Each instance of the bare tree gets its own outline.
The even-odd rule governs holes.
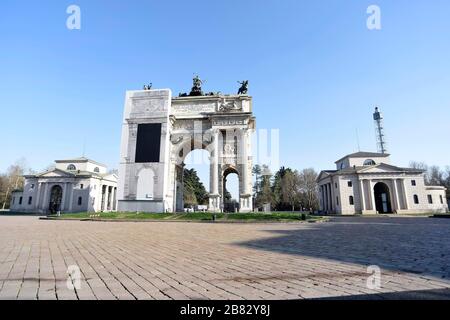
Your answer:
[[[444,172],[442,172],[438,166],[430,166],[427,173],[428,184],[431,185],[445,185]]]
[[[12,165],[7,169],[6,180],[6,190],[4,195],[4,199],[2,209],[6,209],[6,205],[9,201],[11,196],[11,192],[18,189],[22,189],[23,187],[24,180],[23,176],[27,170],[26,160],[23,158],[18,160]]]
[[[283,201],[291,206],[293,212],[295,210],[295,206],[299,201],[300,197],[299,192],[300,182],[299,175],[297,171],[287,171],[281,180],[281,189]]]
[[[299,175],[299,179],[300,189],[304,199],[305,199],[305,204],[309,210],[314,210],[318,209],[319,204],[318,197],[318,188],[317,181],[318,173],[312,168],[308,168],[302,170]]]

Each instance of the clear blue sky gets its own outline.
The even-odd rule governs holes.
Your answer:
[[[111,167],[118,167],[121,123],[125,90],[140,89],[144,83],[153,82],[155,88],[172,88],[174,95],[189,90],[193,72],[208,80],[204,90],[235,93],[238,80],[249,79],[258,128],[280,129],[280,160],[283,165],[296,168],[313,167],[318,170],[333,168],[335,160],[357,149],[355,130],[359,130],[361,150],[376,150],[372,112],[375,105],[380,106],[385,116],[386,132],[393,163],[406,166],[412,159],[442,166],[450,165],[449,137],[450,133],[450,4],[448,0],[419,1],[339,0],[303,1],[295,0],[159,1],[141,0],[119,1],[108,0],[38,1],[3,0],[0,5],[0,98],[1,114],[0,135],[2,139],[0,171],[4,170],[18,158],[25,157],[33,169],[40,170],[56,159],[80,156],[86,139],[86,155]],[[382,31],[369,31],[366,26],[366,8],[372,4],[380,5],[382,15]],[[81,31],[66,29],[66,8],[71,4],[80,5],[82,12]]]

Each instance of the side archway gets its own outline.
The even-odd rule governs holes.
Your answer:
[[[154,172],[151,168],[143,168],[138,172],[137,177],[137,181],[136,200],[153,200],[154,198],[155,173]]]

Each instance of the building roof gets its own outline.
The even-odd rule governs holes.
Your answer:
[[[353,153],[345,156],[335,162],[336,163],[341,161],[345,159],[350,157],[353,158],[362,158],[381,157],[386,157],[390,156],[390,154],[384,153],[366,152],[360,152]]]
[[[425,170],[411,168],[407,168],[399,167],[388,164],[382,163],[377,164],[369,166],[355,166],[349,167],[339,170],[325,170],[321,171],[317,179],[317,181],[323,180],[323,174],[326,174],[326,176],[342,175],[351,174],[362,174],[367,173],[370,169],[382,167],[387,170],[382,173],[411,173],[422,174]]]
[[[54,172],[59,172],[68,176],[76,178],[81,177],[94,177],[102,179],[104,179],[109,176],[113,176],[117,178],[116,174],[110,173],[98,173],[87,171],[79,171],[81,170],[71,171],[59,169],[53,168],[55,169],[53,169],[36,174],[30,175],[24,175],[25,178],[39,178],[49,173]]]
[[[91,159],[84,157],[76,157],[78,158],[74,158],[63,160],[55,160],[55,163],[83,163],[88,162],[101,166],[105,167],[107,166],[103,164],[95,161]]]

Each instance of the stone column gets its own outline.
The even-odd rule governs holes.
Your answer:
[[[320,207],[321,211],[324,211],[324,200],[323,189],[323,185],[321,185],[320,188]]]
[[[214,140],[213,145],[214,147],[212,152],[213,152],[211,168],[210,177],[210,187],[211,191],[209,201],[209,211],[216,212],[220,210],[219,205],[219,189],[218,191],[219,183],[219,151],[220,153],[219,146],[219,130],[215,129],[213,133]]]
[[[328,192],[328,184],[326,184],[324,185],[325,199],[325,210],[328,214],[329,209],[329,205]]]
[[[37,196],[35,204],[35,207],[38,211],[40,207],[41,191],[42,193],[41,186],[42,188],[42,183],[38,183],[36,187],[37,187]]]
[[[369,181],[369,194],[371,201],[372,209],[375,213],[376,211],[376,206],[374,192],[374,187],[373,182],[370,178]]]
[[[63,182],[62,194],[62,198],[61,202],[60,211],[62,212],[64,211],[66,200],[65,202],[67,195],[67,182],[65,182],[64,184]]]
[[[360,196],[361,206],[361,210],[362,212],[366,210],[365,196],[364,185],[364,180],[361,179],[360,182]]]
[[[392,181],[393,189],[393,190],[395,205],[397,211],[401,210],[400,205],[399,199],[399,195],[397,185],[397,179],[394,179],[390,181]]]
[[[68,211],[71,212],[73,211],[73,203],[74,189],[74,185],[75,184],[71,183],[70,182],[68,190],[70,190],[70,194],[69,203]]]
[[[404,198],[405,209],[408,210],[409,210],[409,203],[408,194],[406,186],[405,179],[402,179],[403,194]]]
[[[334,187],[333,180],[331,180],[330,185],[330,189],[331,205],[331,211],[335,213],[336,205],[335,207],[336,202],[335,197],[335,189]]]
[[[329,200],[330,200],[329,202],[330,212],[334,211],[333,210],[333,204],[332,191],[331,187],[332,189],[331,183],[328,184]]]
[[[114,194],[113,197],[113,211],[116,211],[117,194],[117,187],[116,187],[112,190],[114,190],[113,193]]]
[[[45,185],[44,191],[44,195],[42,203],[42,210],[44,211],[48,209],[47,207],[48,205],[48,187],[49,189],[48,183],[44,183]]]

